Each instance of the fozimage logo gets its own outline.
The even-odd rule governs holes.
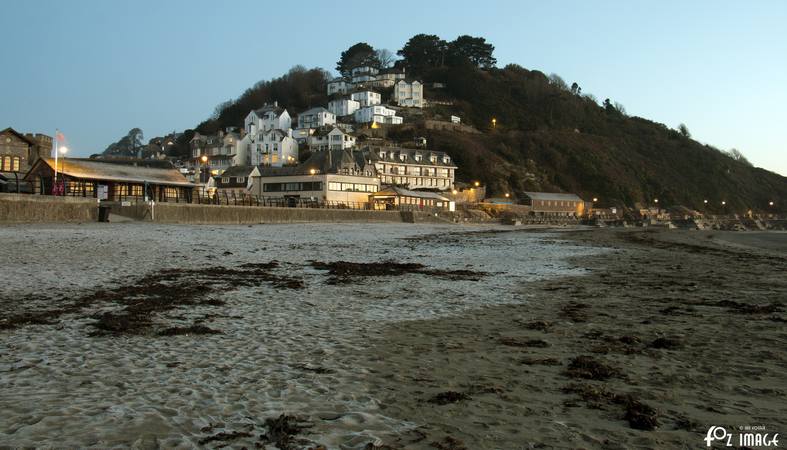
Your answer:
[[[748,426],[739,426],[737,432],[728,432],[724,427],[716,426],[711,426],[708,430],[705,438],[706,446],[709,447],[716,441],[727,447],[737,446],[746,447],[754,446],[759,447],[778,447],[778,433],[771,434],[767,432],[765,426],[758,425],[756,426],[746,425]]]

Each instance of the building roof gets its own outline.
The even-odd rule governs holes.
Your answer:
[[[284,110],[284,108],[280,107],[276,101],[274,104],[267,104],[262,107],[255,110],[254,111],[257,116],[261,116],[268,112],[273,112],[277,115],[281,114]]]
[[[300,116],[309,115],[322,113],[324,112],[331,113],[326,108],[322,107],[315,107],[300,113],[299,117]]]
[[[524,194],[532,200],[547,200],[570,201],[583,201],[580,197],[575,194],[569,193],[558,193],[536,192],[525,192]]]
[[[72,177],[95,180],[137,183],[147,182],[153,184],[175,186],[194,187],[171,163],[168,168],[164,168],[160,162],[157,164],[151,161],[135,160],[118,160],[114,161],[71,158],[59,158],[57,165],[58,172]],[[25,180],[42,165],[47,165],[49,169],[54,170],[55,159],[51,158],[40,158],[28,172],[25,176]]]
[[[30,145],[35,145],[39,144],[37,142],[22,134],[16,131],[13,128],[9,127],[0,132],[0,134],[8,132],[12,134],[22,140],[26,142]]]
[[[240,166],[232,166],[222,172],[221,177],[247,177],[251,174],[255,167],[256,166],[246,166],[242,165]]]
[[[398,147],[374,146],[369,146],[364,149],[367,158],[374,162],[389,162],[403,164],[434,166],[441,166],[453,168],[457,168],[450,159],[448,163],[443,163],[443,157],[448,155],[444,152],[421,149],[413,149]],[[417,154],[423,155],[421,161],[416,161],[415,156]],[[429,161],[432,156],[437,156],[436,162]],[[403,154],[407,156],[406,161],[400,160]],[[385,151],[385,158],[380,158],[380,153]]]
[[[399,196],[418,198],[431,199],[442,201],[449,201],[449,199],[441,195],[434,192],[424,191],[417,191],[409,190],[396,186],[391,186],[370,195],[376,197]]]

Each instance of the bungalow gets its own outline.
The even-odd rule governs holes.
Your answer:
[[[336,115],[325,108],[321,107],[314,107],[298,115],[298,128],[302,129],[307,128],[318,128],[323,126],[335,124],[336,122]]]
[[[523,203],[531,207],[531,214],[542,216],[574,216],[579,217],[584,215],[585,211],[585,203],[577,194],[565,193],[529,192],[524,193]]]
[[[68,158],[59,158],[56,167],[54,158],[39,158],[23,178],[32,183],[34,193],[44,195],[63,195],[98,198],[100,200],[118,201],[127,199],[167,201],[191,201],[192,190],[196,186],[191,183],[168,161],[143,160],[99,160]]]

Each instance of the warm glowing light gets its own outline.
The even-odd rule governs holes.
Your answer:
[[[707,204],[708,202],[708,200],[706,199],[702,201],[705,203],[703,204]]]
[[[452,192],[455,196],[458,192],[455,188]]]
[[[61,146],[63,147],[59,147],[59,149],[58,149],[61,154],[66,154],[68,150],[69,149],[65,146]]]
[[[200,158],[203,163],[207,162],[208,158],[206,155],[204,155]]]
[[[596,198],[595,196],[593,199],[593,202],[597,202],[598,200],[597,196]]]
[[[659,203],[659,200],[658,199],[654,199],[654,203]]]
[[[474,181],[474,184],[476,187],[480,186],[480,182],[476,181],[475,183]]]
[[[726,201],[722,201],[721,203],[722,205],[726,205]]]
[[[774,202],[773,201],[769,201],[769,206],[773,206],[774,204]]]
[[[316,171],[315,169],[311,169],[310,172],[311,175],[315,175]]]
[[[510,194],[509,193],[505,193],[505,197],[508,198],[510,197]]]

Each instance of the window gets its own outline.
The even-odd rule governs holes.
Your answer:
[[[9,171],[11,167],[11,158],[10,156],[6,156],[2,158],[2,164],[0,165],[0,169],[4,171]]]
[[[236,182],[239,183],[245,183],[245,177],[236,177]]]
[[[282,190],[282,183],[264,183],[263,186],[263,191],[266,192],[281,192]]]
[[[230,182],[230,177],[222,177],[222,183],[225,184],[229,184]]]
[[[143,194],[143,186],[141,185],[132,185],[131,188],[131,195],[134,196],[141,197]]]

